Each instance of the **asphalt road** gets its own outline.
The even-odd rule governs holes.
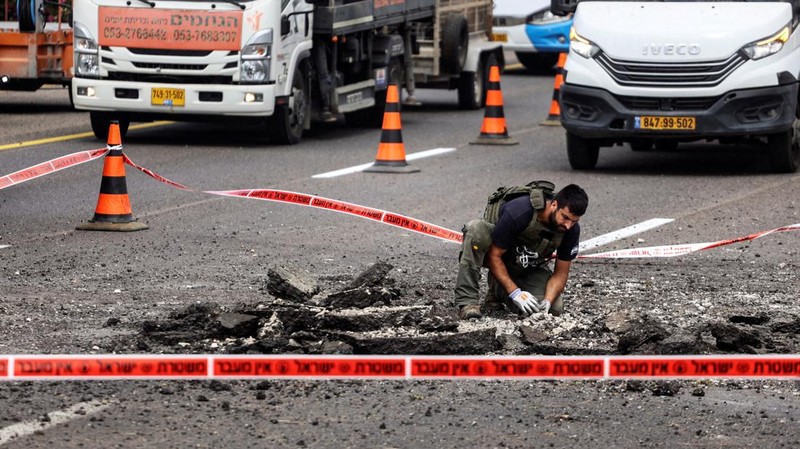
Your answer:
[[[40,430],[22,437],[0,436],[6,447],[530,447],[678,447],[797,447],[796,419],[800,419],[800,390],[794,382],[756,382],[711,381],[685,385],[680,396],[659,396],[625,382],[238,382],[85,382],[0,384],[0,429],[30,421]],[[123,141],[124,152],[134,161],[166,177],[199,190],[267,188],[309,193],[402,214],[455,230],[482,213],[486,197],[497,187],[547,178],[560,186],[577,182],[590,194],[590,208],[581,222],[584,240],[656,217],[675,219],[671,224],[607,245],[601,249],[717,241],[800,222],[800,174],[772,175],[765,158],[752,148],[686,145],[673,152],[634,152],[625,146],[602,150],[596,171],[572,172],[567,161],[563,128],[538,125],[547,115],[553,87],[552,75],[510,70],[502,74],[504,110],[510,132],[520,145],[489,147],[468,144],[479,134],[483,111],[459,111],[454,92],[424,90],[417,93],[424,106],[402,109],[403,138],[407,154],[437,148],[456,148],[453,152],[409,162],[422,171],[407,175],[358,173],[323,180],[312,176],[373,161],[381,131],[333,124],[315,128],[300,145],[288,147],[269,144],[259,128],[183,123],[132,129]],[[134,215],[151,229],[133,234],[79,232],[73,228],[92,217],[100,185],[101,161],[95,161],[0,191],[0,329],[5,329],[0,354],[103,353],[114,338],[135,333],[142,320],[162,317],[187,305],[210,300],[226,305],[260,301],[268,268],[284,264],[330,281],[355,275],[376,261],[390,261],[403,283],[442,286],[432,294],[444,301],[455,273],[457,245],[345,215],[287,205],[219,197],[174,189],[127,167],[127,182]],[[574,264],[574,280],[590,278],[625,286],[631,279],[665,284],[685,277],[712,281],[713,290],[690,283],[679,292],[689,298],[702,295],[728,303],[727,289],[748,291],[748,268],[753,267],[766,314],[772,292],[798,291],[797,269],[800,250],[796,233],[786,233],[743,245],[719,248],[677,260]],[[91,136],[87,114],[70,110],[66,91],[54,89],[31,93],[0,92],[0,176],[68,153],[105,147]],[[636,300],[656,308],[681,309],[672,296],[639,294]],[[86,409],[67,423],[47,426],[56,419],[46,414],[77,404]],[[125,326],[105,327],[108,318],[119,318]],[[604,314],[602,302],[590,313]]]

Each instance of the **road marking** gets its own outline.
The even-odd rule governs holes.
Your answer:
[[[594,248],[608,244],[613,242],[663,225],[674,221],[674,219],[664,218],[655,218],[630,226],[590,239],[579,244],[579,251],[583,252]]]
[[[10,245],[0,245],[0,249],[2,249],[12,246]]]
[[[49,420],[45,421],[39,420],[34,420],[26,421],[11,425],[4,428],[0,429],[0,445],[3,445],[15,439],[23,437],[76,419],[80,419],[99,412],[111,406],[113,402],[95,401],[84,402],[78,403],[65,409],[48,413],[47,416]]]
[[[38,145],[79,139],[94,136],[93,132],[86,132],[84,133],[80,133],[36,140],[13,143],[13,144],[0,145],[0,151]],[[129,130],[135,130],[161,126],[173,123],[172,121],[156,121],[158,122],[147,123],[136,125],[129,126]]]
[[[374,165],[374,163],[369,163],[338,170],[314,175],[311,178],[330,178],[354,173],[362,171]],[[414,160],[446,153],[456,151],[456,148],[436,148],[406,155],[406,161]]]

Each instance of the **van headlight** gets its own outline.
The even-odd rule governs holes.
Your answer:
[[[99,59],[97,42],[92,38],[86,27],[78,23],[74,23],[74,30],[73,50],[75,59],[75,67],[76,75],[82,77],[99,77]]]
[[[774,35],[762,40],[748,44],[741,49],[746,56],[753,60],[757,60],[774,54],[781,50],[786,42],[788,41],[791,34],[791,29],[789,25],[787,25]]]
[[[240,82],[254,84],[269,82],[270,71],[272,40],[272,29],[267,29],[254,34],[248,43],[242,49],[240,59]]]
[[[570,47],[574,52],[583,57],[588,59],[594,57],[600,50],[599,46],[577,34],[573,25],[570,30]]]

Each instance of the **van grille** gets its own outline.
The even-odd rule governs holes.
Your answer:
[[[686,88],[687,87],[708,87],[717,85],[747,60],[737,52],[725,60],[708,61],[691,63],[679,62],[674,63],[629,61],[615,59],[602,52],[596,56],[596,60],[611,77],[620,85],[633,86]]]
[[[720,96],[708,97],[663,98],[657,97],[647,97],[617,96],[616,99],[628,109],[633,110],[674,111],[704,111],[710,108],[721,98]]]

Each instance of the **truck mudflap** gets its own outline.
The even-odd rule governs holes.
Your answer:
[[[732,136],[765,135],[791,130],[796,115],[799,84],[795,81],[787,84],[762,88],[731,91],[716,97],[634,97],[616,96],[605,90],[567,84],[563,84],[560,90],[561,123],[567,131],[585,138],[623,140],[660,137],[683,138],[688,140]]]

